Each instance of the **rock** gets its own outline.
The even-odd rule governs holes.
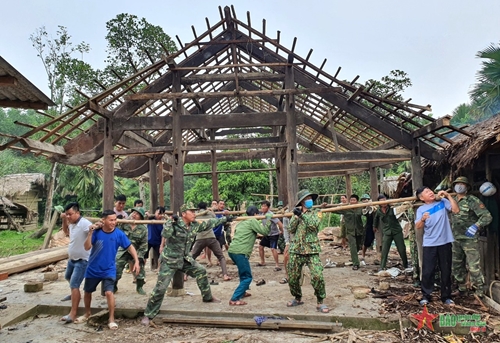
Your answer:
[[[390,283],[387,281],[380,281],[379,284],[379,290],[388,290],[390,287]]]
[[[58,275],[59,275],[57,271],[49,271],[44,273],[44,280],[47,281],[57,281],[58,279]]]
[[[27,292],[31,293],[32,292],[38,292],[43,290],[43,283],[41,282],[29,282],[25,284],[24,285],[24,291]]]

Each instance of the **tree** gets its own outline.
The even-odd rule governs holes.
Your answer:
[[[407,88],[412,86],[411,80],[406,72],[399,70],[393,70],[389,72],[389,75],[382,77],[380,81],[370,79],[364,83],[366,88],[372,87],[371,88],[370,92],[379,96],[384,96],[391,93],[395,93],[392,97],[392,99],[400,101],[404,100],[403,97],[400,93],[404,92]]]
[[[500,45],[491,44],[491,45],[476,54],[476,57],[483,59],[480,69],[477,74],[477,81],[470,93],[471,99],[478,107],[483,112],[475,113],[485,118],[487,118],[499,112],[500,112]]]

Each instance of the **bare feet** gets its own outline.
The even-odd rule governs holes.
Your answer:
[[[224,274],[223,280],[226,281],[232,280],[231,276],[230,278],[227,274],[225,276]]]
[[[148,327],[150,323],[150,319],[146,316],[144,316],[141,321],[141,324],[147,327]]]

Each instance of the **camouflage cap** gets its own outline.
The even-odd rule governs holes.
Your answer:
[[[284,202],[280,200],[279,202],[278,200],[277,207],[279,208],[284,206],[283,203]]]
[[[132,212],[134,212],[134,211],[140,214],[141,215],[141,219],[144,219],[145,217],[145,210],[141,207],[136,207],[132,209]]]
[[[298,201],[296,205],[296,206],[300,206],[301,202],[308,196],[312,196],[311,197],[314,202],[317,199],[318,195],[319,194],[312,193],[307,189],[303,189],[299,191],[297,195]]]
[[[469,187],[471,187],[471,183],[470,185],[468,178],[463,176],[459,176],[461,177],[457,177],[453,182],[452,185],[456,184],[457,183],[463,183],[467,185]]]
[[[183,212],[189,211],[188,210],[192,211],[196,211],[197,209],[193,206],[190,204],[183,204],[182,206],[181,204],[180,210],[181,214]]]
[[[362,195],[360,199],[362,200],[366,199],[370,200],[371,199],[369,195],[365,193],[365,194]]]

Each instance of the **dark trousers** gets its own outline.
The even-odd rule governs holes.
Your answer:
[[[441,300],[444,301],[451,298],[451,278],[452,256],[452,243],[448,243],[441,246],[423,247],[422,279],[421,285],[423,297],[424,298],[430,301],[433,290],[434,289],[435,271],[436,264],[438,265],[441,272]]]

